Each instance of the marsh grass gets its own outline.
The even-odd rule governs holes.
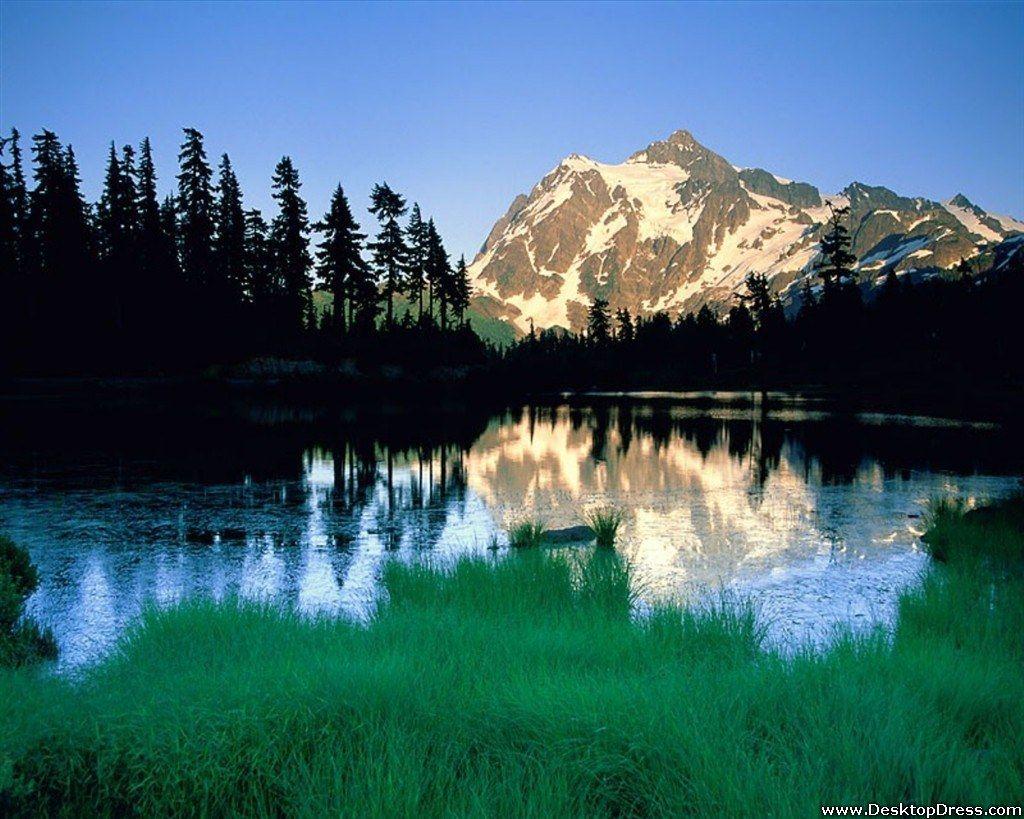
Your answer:
[[[625,517],[621,510],[613,508],[601,508],[587,512],[584,519],[587,525],[593,533],[598,547],[611,548],[615,546],[618,533]]]
[[[939,498],[931,502],[925,519],[927,530],[922,539],[930,555],[938,562],[959,565],[979,562],[990,568],[1012,568],[1024,564],[1024,537],[1020,536],[1024,528],[1024,495],[1018,495],[1005,502],[972,510],[961,500],[953,498]]]
[[[530,549],[539,547],[543,544],[547,529],[546,525],[540,521],[522,520],[511,524],[508,531],[509,546],[515,549]]]
[[[979,561],[951,559],[902,596],[894,634],[843,635],[829,650],[780,653],[766,646],[751,607],[724,600],[697,607],[657,606],[643,618],[630,615],[635,590],[629,565],[607,550],[563,552],[525,549],[507,559],[467,558],[439,566],[390,562],[383,568],[384,601],[367,624],[302,617],[286,609],[248,602],[194,600],[168,610],[150,610],[131,628],[114,654],[73,680],[20,671],[0,673],[0,813],[42,815],[536,816],[819,815],[820,803],[1013,804],[1024,799],[1024,589],[1019,564],[995,574]],[[969,514],[935,523],[974,532]]]

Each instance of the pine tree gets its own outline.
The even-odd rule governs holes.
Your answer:
[[[203,298],[213,270],[214,204],[212,181],[212,171],[206,157],[202,135],[197,129],[185,128],[185,138],[179,154],[180,172],[177,176],[179,191],[178,195],[180,250],[182,272],[187,285],[200,292],[199,298]]]
[[[389,329],[394,326],[394,296],[403,289],[408,265],[408,250],[398,218],[406,212],[405,199],[384,183],[375,185],[371,193],[371,203],[370,212],[376,216],[381,227],[374,242],[369,245],[373,255],[373,262],[377,270],[386,303],[386,324]]]
[[[137,245],[139,278],[146,283],[146,288],[154,295],[161,291],[161,271],[165,249],[165,242],[161,234],[160,205],[157,196],[156,182],[157,178],[149,138],[145,137],[140,146],[140,155],[136,211],[138,220],[138,230]]]
[[[30,291],[26,306],[30,324],[38,334],[43,356],[63,367],[69,365],[75,357],[88,355],[95,337],[86,334],[86,326],[94,320],[101,301],[94,281],[88,275],[93,268],[92,240],[86,206],[80,192],[77,162],[72,147],[64,149],[53,132],[46,130],[33,137],[35,189],[30,193],[26,230],[30,257],[25,261]],[[61,348],[61,342],[67,338],[76,338],[74,349]]]
[[[628,342],[634,338],[634,324],[628,309],[621,308],[616,312],[617,334],[618,340]]]
[[[181,244],[178,220],[179,209],[173,196],[167,195],[161,204],[159,213],[161,238],[163,245],[163,256],[167,278],[177,291],[181,291],[182,279],[182,273],[180,257],[180,248]]]
[[[464,323],[466,310],[469,306],[472,293],[467,266],[464,255],[460,255],[452,277],[451,300],[452,308],[460,323]]]
[[[9,139],[0,141],[0,166],[3,165],[3,148],[9,145],[10,149],[11,161],[9,166],[3,166],[2,170],[6,178],[3,187],[8,224],[5,229],[9,232],[5,241],[9,243],[5,248],[5,268],[10,276],[23,280],[26,266],[30,253],[27,221],[28,217],[28,195],[23,167],[19,131],[12,127]]]
[[[827,228],[820,240],[820,257],[815,266],[815,271],[824,283],[827,295],[853,279],[853,265],[857,258],[850,252],[851,242],[849,232],[844,223],[849,214],[850,206],[836,208],[829,202],[830,217]]]
[[[5,161],[4,153],[10,140],[0,138],[0,343],[3,351],[0,355],[0,368],[4,369],[15,364],[13,358],[7,357],[13,352],[21,334],[21,325],[24,301],[23,284],[20,267],[20,256],[13,173]]]
[[[424,288],[427,284],[426,275],[426,268],[428,249],[427,238],[427,227],[421,216],[421,212],[418,203],[414,203],[412,208],[408,226],[406,232],[409,255],[408,262],[408,293],[410,299],[418,301],[418,317],[422,322],[423,312],[423,294]]]
[[[213,244],[215,271],[213,292],[212,296],[223,321],[233,324],[238,320],[247,287],[245,265],[245,245],[246,223],[241,190],[227,154],[223,154],[220,162],[215,213],[215,230]]]
[[[587,330],[589,339],[592,343],[599,344],[606,343],[610,339],[611,321],[609,302],[604,298],[595,298],[588,310]]]
[[[351,320],[357,296],[365,297],[366,287],[359,284],[367,279],[367,266],[361,255],[362,245],[365,235],[359,232],[359,226],[354,220],[346,197],[340,183],[334,191],[328,212],[313,228],[323,234],[323,241],[318,244],[317,261],[317,271],[333,293],[333,325],[337,332],[344,333]],[[370,284],[375,296],[376,288]]]
[[[259,340],[258,344],[260,353],[268,350],[271,330],[274,326],[274,307],[279,301],[279,290],[275,285],[268,226],[259,209],[251,209],[245,212],[245,242],[244,251],[245,279],[248,288],[246,295],[251,317],[252,331]]]
[[[306,202],[299,195],[301,183],[290,157],[284,156],[275,168],[272,185],[279,212],[271,225],[271,242],[274,277],[280,288],[279,320],[283,323],[286,338],[293,340],[300,336],[304,327],[310,296],[312,259],[308,248],[309,224]]]
[[[431,308],[435,300],[439,305],[441,331],[447,330],[448,308],[451,296],[453,275],[448,254],[445,249],[432,219],[427,222],[427,248],[426,273],[431,289]]]
[[[133,155],[130,150],[119,160],[115,146],[111,142],[103,191],[99,202],[97,220],[99,246],[105,281],[108,288],[114,328],[119,333],[124,333],[129,320],[131,291],[136,285],[136,196]]]

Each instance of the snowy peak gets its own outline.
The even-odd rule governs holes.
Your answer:
[[[826,201],[850,207],[851,233],[861,281],[868,288],[891,270],[904,274],[943,270],[1024,230],[1020,221],[989,215],[959,194],[944,205],[921,197],[904,197],[885,187],[853,182],[836,196],[823,196],[813,184],[789,180],[758,168],[738,168],[697,141],[690,132],[681,129],[614,165],[577,154],[568,155],[525,195],[518,196],[494,226],[469,270],[490,309],[523,329],[560,326],[579,330],[585,323],[586,310],[595,298],[607,298],[613,309],[624,308],[635,314],[690,312],[705,304],[727,311],[748,272],[766,273],[785,300],[812,272],[820,235],[830,213]]]

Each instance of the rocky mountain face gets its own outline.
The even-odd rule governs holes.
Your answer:
[[[488,315],[510,321],[521,331],[559,326],[576,330],[584,326],[587,307],[599,297],[634,314],[649,315],[661,309],[673,314],[695,311],[706,303],[724,313],[731,306],[748,272],[766,273],[784,302],[792,303],[804,278],[811,276],[822,229],[829,216],[829,205],[850,207],[850,226],[859,280],[867,290],[891,271],[914,277],[936,274],[983,253],[1010,265],[1024,262],[1024,222],[987,213],[960,194],[945,203],[901,196],[888,189],[855,182],[836,195],[822,195],[814,185],[782,179],[762,169],[738,168],[696,141],[688,131],[679,131],[617,164],[606,164],[575,154],[564,159],[527,194],[518,196],[492,229],[470,269],[477,295],[475,307]]]

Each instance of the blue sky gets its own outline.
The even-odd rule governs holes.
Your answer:
[[[472,255],[512,199],[573,151],[614,162],[681,127],[737,165],[757,166],[834,191],[855,179],[941,200],[961,191],[989,211],[1024,215],[1024,3],[726,4],[330,4],[24,3],[5,0],[0,5],[0,126],[29,134],[47,126],[75,145],[89,198],[98,196],[107,144],[153,139],[163,193],[171,190],[182,126],[203,130],[210,155],[231,154],[249,205],[272,211],[268,182],[275,162],[286,152],[297,162],[312,215],[322,214],[335,183],[342,182],[364,222],[369,186],[383,178],[435,218],[452,251]]]

